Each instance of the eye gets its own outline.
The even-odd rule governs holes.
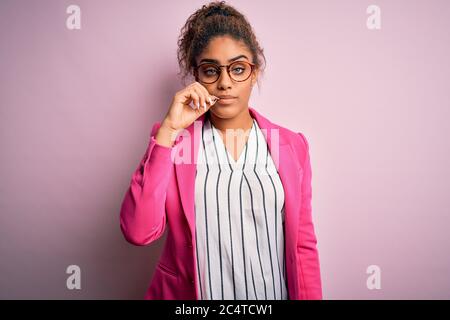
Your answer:
[[[213,68],[211,68],[204,70],[204,73],[207,75],[215,75],[217,74],[217,70]]]
[[[215,76],[220,72],[214,65],[208,64],[206,64],[200,67],[200,73],[204,75],[205,76],[210,77]]]
[[[236,66],[238,67],[234,67],[232,70],[232,72],[236,74],[240,74],[244,72],[245,71],[245,67],[241,66]]]

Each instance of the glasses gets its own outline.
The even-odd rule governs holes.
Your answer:
[[[226,66],[227,72],[231,79],[235,81],[240,82],[247,80],[253,72],[255,65],[251,63],[244,61],[237,61],[227,65],[219,65],[212,63],[204,63],[199,65],[195,70],[195,77],[201,82],[205,84],[211,84],[217,81],[221,74],[221,68]]]

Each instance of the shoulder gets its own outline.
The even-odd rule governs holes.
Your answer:
[[[284,143],[286,143],[290,146],[292,151],[300,166],[305,169],[306,166],[309,166],[308,162],[310,158],[309,151],[309,144],[308,140],[303,132],[299,131],[295,131],[278,124],[271,122],[273,128],[279,129],[280,140],[282,136],[282,138]]]
[[[303,132],[299,131],[295,131],[285,127],[273,122],[271,122],[273,127],[279,130],[279,135],[284,137],[282,138],[291,145],[294,149],[298,149],[304,153],[309,151],[309,144],[308,140]]]

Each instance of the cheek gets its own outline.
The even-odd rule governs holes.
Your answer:
[[[239,97],[242,99],[243,98],[248,98],[250,96],[252,89],[253,88],[249,85],[245,85],[247,86],[243,86],[240,91]]]
[[[211,95],[214,91],[215,93],[214,87],[211,85],[206,84],[202,84]]]

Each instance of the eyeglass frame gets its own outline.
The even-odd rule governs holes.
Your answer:
[[[222,73],[222,67],[226,67],[226,68],[228,75],[233,81],[238,82],[243,82],[249,79],[253,72],[256,66],[256,64],[251,63],[247,61],[235,61],[227,65],[219,65],[215,63],[211,62],[205,62],[198,65],[194,70],[194,74],[196,79],[201,82],[205,84],[212,84],[218,81]],[[216,66],[217,68],[220,72],[216,80],[212,82],[204,82],[199,80],[198,77],[198,70],[201,66],[206,64],[210,64]],[[235,80],[230,74],[230,66],[234,64],[240,62],[249,64],[251,68],[251,71],[249,75],[246,79],[242,80]]]

